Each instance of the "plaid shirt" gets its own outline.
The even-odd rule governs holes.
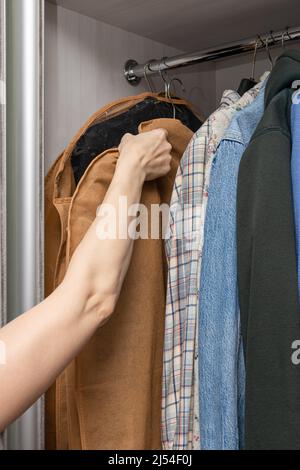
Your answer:
[[[208,194],[211,165],[218,146],[234,114],[252,102],[258,94],[262,83],[258,85],[241,97],[235,91],[225,91],[219,108],[208,119],[194,136],[182,158],[175,182],[171,203],[169,234],[166,240],[166,250],[169,266],[168,275],[164,354],[163,390],[162,397],[162,438],[163,448],[167,450],[201,449],[199,414],[198,342],[198,306],[202,251],[204,234],[204,225]]]

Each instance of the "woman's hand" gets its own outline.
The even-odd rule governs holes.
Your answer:
[[[117,165],[117,171],[121,174],[130,172],[131,176],[138,173],[144,181],[150,181],[165,175],[171,170],[171,155],[172,145],[167,141],[168,134],[165,129],[157,129],[152,131],[140,134],[135,136],[131,134],[125,134],[119,147],[120,154]]]

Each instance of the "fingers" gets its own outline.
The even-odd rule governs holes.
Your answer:
[[[168,141],[168,130],[161,128],[141,134],[135,135],[128,133],[124,134],[122,138],[119,147],[119,151],[123,148],[128,144],[133,141],[142,143],[144,145],[148,145],[153,145],[155,142],[159,150],[159,154],[166,152],[171,151],[172,148]]]
[[[125,143],[133,137],[134,137],[133,134],[129,133],[125,133],[122,138],[121,143]]]
[[[170,172],[171,168],[172,155],[171,157],[172,145],[168,141],[168,130],[160,128],[153,131],[149,132],[149,137],[151,133],[151,138],[155,137],[156,143],[156,149],[149,164],[149,168],[147,174],[147,180],[153,180],[164,176]]]
[[[162,154],[170,154],[172,150],[172,146],[167,140],[162,147]]]
[[[163,140],[167,140],[168,138],[168,131],[165,129],[163,128],[159,128],[151,132],[158,134],[156,135]]]
[[[153,131],[152,132],[155,136],[157,140],[157,142],[161,147],[166,148],[165,146],[169,144],[168,141],[168,132],[166,129],[160,128]]]
[[[171,156],[169,152],[167,152],[158,157],[154,160],[152,161],[149,170],[148,168],[148,172],[146,180],[150,181],[161,177],[164,176],[170,172],[171,168],[172,157]]]
[[[134,136],[132,135],[133,134],[127,133],[125,134],[124,134],[121,140],[119,147],[118,148],[120,152],[121,150]]]
[[[172,145],[168,142],[168,132],[166,129],[161,128],[148,132],[149,136],[154,137],[155,135],[157,145],[156,150],[156,157],[158,157],[165,154],[170,153],[172,149]]]
[[[162,165],[167,171],[168,173],[171,169],[172,155],[171,157],[170,153],[166,153],[166,154],[162,156]]]
[[[136,135],[126,133],[123,137],[119,146],[120,156],[118,160],[118,167],[123,164],[129,154],[131,158],[131,164],[135,159],[137,168],[140,168],[146,180],[152,180],[163,176],[169,172],[171,167],[171,156],[172,146],[168,141],[168,130],[161,128]]]

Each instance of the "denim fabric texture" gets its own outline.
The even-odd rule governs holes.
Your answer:
[[[293,197],[294,209],[296,240],[297,261],[298,279],[298,285],[299,299],[300,297],[300,265],[299,261],[300,249],[300,92],[299,90],[295,96],[294,94],[294,104],[292,105],[291,118],[292,140],[292,146],[291,169],[292,179]]]
[[[200,402],[200,429],[202,450],[237,450],[243,448],[244,432],[245,377],[245,370],[239,311],[237,279],[236,205],[237,185],[240,160],[263,114],[265,82],[257,98],[246,108],[236,113],[217,151],[213,164],[207,206],[199,299],[199,370]]]

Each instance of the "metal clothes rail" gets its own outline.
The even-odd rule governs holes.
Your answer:
[[[288,42],[293,42],[300,39],[300,27],[294,28],[287,28],[283,31],[275,33],[271,31],[263,36],[258,36],[254,38],[231,43],[218,47],[208,49],[203,51],[178,55],[173,57],[166,57],[159,60],[151,60],[144,64],[139,64],[134,60],[130,60],[126,62],[124,70],[125,77],[130,84],[134,86],[140,83],[141,79],[146,76],[158,73],[167,70],[179,68],[214,60],[222,59],[244,53],[262,49],[272,47],[278,45],[284,45]]]

